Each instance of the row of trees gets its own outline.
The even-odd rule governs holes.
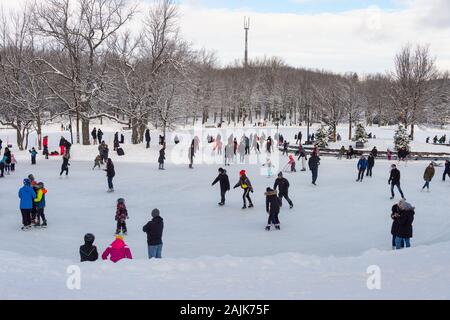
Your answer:
[[[450,118],[450,84],[445,74],[439,73],[427,46],[406,46],[395,58],[395,69],[391,73],[363,76],[352,74],[336,74],[324,71],[294,68],[287,65],[279,58],[261,58],[252,60],[246,67],[239,61],[220,69],[214,54],[205,50],[194,50],[192,46],[180,37],[178,26],[178,6],[171,0],[156,0],[139,23],[141,30],[130,29],[130,21],[136,18],[140,8],[132,6],[127,0],[48,0],[25,8],[20,12],[3,14],[0,25],[0,124],[17,129],[18,148],[23,148],[24,138],[32,131],[36,131],[40,140],[43,125],[56,119],[70,118],[75,120],[77,143],[89,144],[90,121],[97,118],[108,118],[131,127],[133,144],[142,142],[145,129],[149,124],[160,129],[164,132],[178,124],[213,123],[246,124],[264,121],[289,125],[320,122],[330,127],[335,140],[337,125],[348,122],[350,140],[354,124],[362,122],[381,125],[401,123],[410,129],[413,137],[415,126],[423,124],[445,125]]]

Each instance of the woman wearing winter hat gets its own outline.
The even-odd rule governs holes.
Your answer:
[[[241,172],[240,170],[240,178],[236,185],[235,184],[234,189],[241,187],[243,190],[243,206],[242,210],[247,208],[246,200],[250,201],[249,202],[249,208],[253,208],[253,206],[254,206],[250,197],[250,192],[254,193],[253,192],[253,188],[249,179],[246,175],[246,171],[242,170]]]

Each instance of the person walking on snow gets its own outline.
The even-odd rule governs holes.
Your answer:
[[[30,155],[31,153],[31,164],[34,165],[36,164],[36,157],[38,153],[37,152],[34,147],[30,150],[29,151]]]
[[[126,220],[129,219],[128,212],[125,203],[125,199],[121,198],[117,200],[117,206],[116,210],[115,221],[117,221],[116,235],[118,235],[122,233],[127,236],[127,231]]]
[[[395,164],[394,163],[391,167],[390,178],[389,176],[388,184],[391,185],[391,200],[395,198],[394,187],[398,187],[397,188],[401,195],[402,199],[406,200],[405,199],[403,192],[401,188],[400,181],[401,176],[400,172],[397,168]]]
[[[97,136],[98,142],[100,145],[103,141],[102,139],[103,137],[103,133],[101,129],[99,128],[97,131]]]
[[[123,259],[132,259],[132,256],[131,251],[126,244],[125,245],[124,238],[121,236],[117,235],[115,239],[111,245],[103,252],[102,256],[102,260],[107,260],[110,256],[110,260],[115,263]]]
[[[291,172],[297,172],[296,169],[296,163],[293,155],[289,155],[288,167],[290,167]]]
[[[309,159],[308,163],[310,170],[312,174],[312,183],[315,187],[317,185],[316,183],[318,176],[318,170],[320,163],[320,157],[314,152],[313,152]]]
[[[225,197],[226,193],[230,190],[230,185],[229,178],[226,172],[227,171],[222,168],[218,168],[219,174],[215,180],[213,181],[212,186],[213,186],[219,182],[220,182],[220,184],[221,202],[218,204],[221,206],[225,205],[225,201],[226,201]]]
[[[146,129],[145,134],[146,148],[149,149],[150,147],[151,137],[150,130],[148,129]]]
[[[362,156],[358,162],[357,166],[358,172],[358,177],[357,182],[363,182],[364,175],[366,170],[368,166],[368,160],[364,157],[366,156]]]
[[[43,139],[43,154],[45,157],[45,159],[48,159],[49,157],[48,140],[48,136],[45,136]]]
[[[19,190],[18,195],[20,199],[20,209],[22,216],[22,221],[23,225],[22,230],[26,231],[31,229],[31,211],[32,213],[34,199],[36,198],[36,194],[34,190],[31,186],[31,182],[30,179],[24,179],[23,183],[23,187]]]
[[[446,179],[447,174],[450,178],[450,161],[448,160],[446,160],[445,165],[445,169],[443,175],[443,180],[445,183]]]
[[[160,217],[160,213],[159,209],[154,209],[151,214],[152,220],[146,224],[143,228],[143,232],[147,233],[147,237],[148,253],[149,259],[155,258],[160,260],[162,257],[162,251],[163,245],[162,238],[164,226],[164,220]]]
[[[109,157],[106,164],[106,169],[103,170],[106,171],[108,186],[108,192],[110,193],[114,192],[113,179],[115,176],[115,170],[114,165],[111,159]]]
[[[430,183],[432,180],[435,174],[435,169],[433,163],[430,163],[428,167],[426,169],[424,173],[424,177],[425,183],[422,189],[422,192],[426,187],[429,193],[430,190]]]
[[[159,170],[166,170],[164,169],[165,153],[165,145],[163,145],[160,150],[159,153],[158,161],[159,165]]]
[[[266,212],[269,214],[268,221],[266,228],[265,227],[266,231],[271,231],[271,226],[274,225],[276,229],[276,230],[280,230],[280,222],[278,217],[280,210],[281,205],[281,201],[277,195],[276,191],[270,188],[267,188],[265,193],[266,199]]]
[[[40,182],[36,184],[36,198],[34,199],[34,203],[36,207],[36,222],[33,226],[38,227],[46,228],[47,226],[47,220],[45,216],[45,212],[44,212],[46,204],[46,195],[48,191],[45,189],[44,184],[43,182]],[[42,219],[42,223],[41,225],[41,221]]]
[[[97,143],[97,128],[96,130],[95,126],[91,133],[92,138],[93,142],[93,145],[96,145]]]
[[[93,244],[95,240],[95,236],[89,233],[84,236],[84,245],[80,246],[79,252],[80,254],[80,262],[94,262],[98,260],[98,254],[97,247]]]
[[[273,190],[274,189],[276,191],[278,187],[278,191],[279,189],[278,197],[280,201],[279,202],[280,208],[282,205],[282,201],[283,197],[285,198],[290,206],[290,209],[294,208],[293,207],[293,203],[289,197],[288,193],[290,185],[289,181],[285,178],[284,179],[283,174],[284,173],[280,172],[277,179],[275,181]]]
[[[250,181],[246,174],[246,170],[241,170],[240,173],[240,178],[236,185],[235,184],[234,189],[241,187],[243,190],[243,197],[242,195],[243,201],[243,205],[242,209],[247,209],[247,205],[246,200],[248,200],[249,204],[248,208],[253,208],[254,206],[250,197],[250,193],[251,191],[253,194],[253,189]]]

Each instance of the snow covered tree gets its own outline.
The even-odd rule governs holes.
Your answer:
[[[317,130],[315,137],[315,141],[318,146],[322,148],[324,148],[328,146],[329,133],[325,126],[322,126],[321,128]]]
[[[359,142],[366,143],[368,140],[368,136],[364,126],[360,123],[358,123],[355,132],[354,141]]]
[[[403,125],[399,125],[399,127],[396,131],[394,137],[394,141],[396,150],[400,150],[402,148],[406,148],[408,151],[410,147],[410,145],[409,147],[410,141],[409,136],[406,129]]]

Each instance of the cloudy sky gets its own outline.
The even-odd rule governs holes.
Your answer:
[[[244,42],[243,19],[245,15],[251,17],[250,40],[250,57],[267,56],[278,56],[293,66],[322,69],[338,72],[354,71],[362,73],[385,72],[393,67],[393,58],[396,52],[407,43],[429,45],[440,69],[450,71],[450,0],[176,0],[180,5],[180,26],[183,37],[199,48],[203,47],[215,51],[221,64],[225,65],[237,59],[242,59],[244,54]],[[2,7],[21,6],[26,0],[0,0]],[[133,0],[140,2],[143,11],[153,0]],[[140,26],[135,22],[132,26]]]

